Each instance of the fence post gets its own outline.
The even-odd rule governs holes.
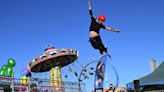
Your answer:
[[[12,92],[14,92],[14,75],[12,75],[12,85],[11,83],[12,88]]]

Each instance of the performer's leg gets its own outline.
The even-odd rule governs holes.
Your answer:
[[[99,44],[98,46],[96,38],[90,38],[90,42],[93,48],[95,49],[99,49]]]
[[[97,41],[99,45],[99,49],[101,54],[104,52],[107,52],[107,49],[102,42],[101,37],[100,39],[100,35],[97,39]]]

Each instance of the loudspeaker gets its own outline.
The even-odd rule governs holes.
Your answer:
[[[134,80],[133,83],[134,83],[134,87],[137,92],[139,92],[140,88],[140,81],[138,80]]]

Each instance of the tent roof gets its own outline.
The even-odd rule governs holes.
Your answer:
[[[164,62],[162,62],[157,68],[155,71],[139,79],[140,83],[141,86],[148,85],[164,85]],[[127,84],[133,86],[134,86],[133,83],[134,82],[130,82],[130,83]]]

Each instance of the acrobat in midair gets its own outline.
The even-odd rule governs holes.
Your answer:
[[[90,37],[90,42],[94,49],[98,49],[102,55],[104,51],[105,52],[109,55],[107,52],[108,50],[107,49],[102,42],[101,38],[99,34],[100,28],[101,28],[114,32],[118,32],[120,31],[107,26],[105,26],[101,23],[105,22],[106,19],[104,15],[100,15],[99,14],[98,19],[94,18],[92,11],[91,4],[90,5],[90,0],[88,0],[88,5],[89,13],[91,18],[90,31],[89,29]]]

